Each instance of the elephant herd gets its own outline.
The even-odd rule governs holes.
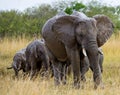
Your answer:
[[[12,66],[7,68],[7,69],[11,69],[13,68],[15,72],[15,76],[18,77],[18,72],[21,70],[23,70],[23,72],[28,73],[30,73],[30,79],[32,79],[34,75],[38,73],[41,69],[42,68],[44,68],[45,71],[47,71],[49,66],[49,57],[47,51],[47,50],[43,41],[41,40],[36,40],[32,41],[32,42],[28,44],[26,48],[19,50],[21,51],[16,52],[16,53],[13,58]]]
[[[66,81],[67,71],[70,66],[73,74],[74,85],[75,89],[80,87],[80,82],[86,80],[85,75],[89,68],[91,69],[93,73],[94,86],[95,90],[102,81],[102,77],[101,74],[103,71],[103,66],[102,68],[103,61],[103,57],[104,59],[103,53],[100,47],[109,39],[113,32],[114,27],[112,22],[107,16],[103,15],[96,15],[92,17],[88,17],[83,13],[74,11],[73,14],[69,15],[62,12],[51,18],[44,24],[41,34],[44,40],[36,40],[30,43],[26,48],[21,50],[16,53],[13,59],[13,63],[11,68],[13,68],[16,76],[18,75],[18,71],[22,69],[24,71],[22,72],[30,73],[30,79],[32,79],[35,74],[43,68],[45,72],[48,72],[51,68],[54,78],[55,85],[64,84],[66,84]]]

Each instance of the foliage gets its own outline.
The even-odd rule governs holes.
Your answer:
[[[74,11],[79,11],[81,9],[85,8],[86,6],[81,3],[75,2],[71,2],[71,6],[66,8],[65,11],[67,14],[72,14],[73,11],[76,10]]]
[[[103,14],[109,16],[107,17],[111,17],[110,18],[114,24],[115,28],[115,32],[118,32],[116,31],[120,30],[120,6],[112,7],[114,6],[108,6],[104,5],[99,2],[95,1],[91,1],[87,6],[86,10],[84,10],[84,13],[89,16],[91,17],[97,14]]]
[[[38,7],[27,8],[24,12],[20,12],[15,10],[7,11],[1,11],[0,14],[0,34],[1,36],[10,35],[8,36],[16,35],[20,35],[24,34],[29,35],[27,34],[33,35],[34,33],[39,34],[45,21],[52,17],[52,16],[56,14],[56,10],[54,9],[49,5],[41,5]]]
[[[22,23],[21,25],[22,22],[21,15],[22,14],[16,11],[13,10],[9,11],[2,11],[0,14],[0,33],[4,35],[5,33],[9,33],[12,32],[10,33],[14,35],[15,32],[19,33],[18,32],[20,31],[20,27],[22,27]]]
[[[25,12],[24,16],[26,16],[27,20],[26,18],[27,22],[26,20],[27,24],[27,29],[29,29],[29,32],[32,33],[40,33],[41,30],[39,30],[43,28],[42,27],[46,20],[47,20],[52,17],[52,16],[56,14],[56,10],[52,9],[50,5],[42,5],[38,7],[29,8],[25,10]]]
[[[115,7],[111,6],[108,6],[99,2],[95,0],[91,0],[93,1],[88,2],[86,5],[81,2],[75,1],[69,2],[63,1],[59,3],[58,2],[56,6],[55,4],[55,8],[57,5],[57,9],[61,9],[61,11],[64,11],[69,14],[73,14],[72,13],[74,10],[79,11],[84,13],[88,16],[91,17],[97,14],[103,14],[109,16],[107,17],[111,17],[110,18],[114,24],[115,28],[115,33],[117,33],[120,29],[120,6],[113,6]],[[61,6],[61,4],[64,4],[64,6]]]
[[[24,35],[28,35],[39,34],[40,33],[43,26],[46,21],[50,18],[56,14],[60,11],[64,11],[69,14],[73,14],[72,13],[74,10],[82,12],[86,14],[86,15],[91,17],[97,14],[104,14],[110,17],[110,18],[113,22],[115,26],[115,32],[117,33],[120,29],[120,6],[109,6],[102,4],[99,2],[95,0],[91,1],[86,4],[83,4],[83,3],[76,0],[68,1],[70,0],[62,1],[55,2],[52,6],[48,4],[44,4],[40,5],[37,7],[33,7],[25,9],[23,12],[21,12],[17,10],[4,11],[0,11],[0,37],[3,37],[7,35],[10,36],[16,36],[26,34]]]
[[[74,11],[79,11],[85,8],[86,6],[81,2],[79,2],[75,0],[76,1],[70,1],[72,2],[68,1],[63,1],[57,2],[53,5],[54,7],[55,8],[59,11],[63,11],[67,13],[68,14],[72,14],[73,11],[76,10]]]

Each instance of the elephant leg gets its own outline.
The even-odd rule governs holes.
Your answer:
[[[62,84],[66,84],[66,71],[67,67],[65,63],[63,65],[62,63],[61,71],[61,75],[60,75],[62,83]]]
[[[94,84],[95,82],[94,88],[97,89],[98,85],[101,83],[102,79],[101,74],[101,70],[99,64],[99,58],[98,53],[95,53],[98,51],[93,50],[93,51],[88,53],[88,56],[91,68],[93,69],[93,74]]]
[[[51,77],[55,76],[54,75],[54,72],[52,63],[50,61],[50,69]]]
[[[72,70],[71,63],[70,64],[69,60],[67,60],[66,69],[66,76],[70,76]]]
[[[26,61],[25,69],[26,75],[28,75],[29,77],[31,69],[30,62],[28,61]]]
[[[48,66],[45,65],[45,61],[42,61],[42,76],[49,77],[49,70]]]
[[[80,60],[80,69],[81,75],[81,79],[84,83],[86,80],[85,75],[86,73],[89,69],[89,61],[87,57],[84,57],[84,58]]]
[[[58,71],[56,72],[55,70],[55,73],[57,73],[57,76],[58,79],[56,79],[60,82],[58,83],[66,84],[66,64],[62,62],[58,62],[58,65],[56,70]],[[56,76],[56,75],[55,74],[55,76]]]
[[[37,64],[36,63],[32,61],[31,64],[31,68],[30,79],[34,78],[32,77],[35,76],[37,67]]]
[[[70,76],[72,69],[71,65],[69,66],[67,66],[66,69],[66,73],[69,77]]]
[[[25,68],[21,69],[24,71],[22,72],[26,72]]]
[[[42,60],[42,65],[45,71],[47,71],[49,68],[49,60],[47,58]]]
[[[74,87],[78,89],[79,87],[80,89],[80,75],[81,77],[80,68],[80,60],[79,49],[78,51],[77,47],[69,48],[66,47],[68,57],[71,63],[73,72],[74,86]]]
[[[36,65],[37,65],[37,69],[36,67],[38,73],[41,69],[42,63],[41,61],[38,61]]]
[[[18,70],[15,70],[15,75],[18,79]]]
[[[18,72],[17,68],[13,67],[15,73],[15,77],[19,78],[18,77]]]
[[[60,66],[61,68],[61,63],[60,62],[56,60],[56,61],[51,62],[53,63],[54,76],[54,81],[56,86],[60,84],[60,78],[61,74],[61,70]]]

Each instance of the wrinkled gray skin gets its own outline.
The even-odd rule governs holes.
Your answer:
[[[30,78],[31,80],[36,73],[37,75],[37,71],[38,73],[41,69],[43,67],[46,72],[48,69],[49,63],[49,59],[45,45],[43,41],[39,40],[36,40],[32,42],[27,46],[25,54],[26,54],[26,71],[29,72],[30,70]]]
[[[60,84],[60,80],[58,76],[59,74],[59,67],[58,69],[59,64],[61,64],[69,60],[72,66],[73,71],[73,75],[74,83],[75,88],[79,88],[80,86],[81,75],[80,70],[80,65],[79,67],[80,61],[85,60],[80,55],[86,56],[87,55],[89,60],[90,66],[91,66],[93,70],[93,74],[94,84],[95,82],[94,89],[95,87],[95,90],[102,80],[101,76],[101,72],[98,59],[99,59],[98,52],[98,47],[102,46],[107,40],[111,35],[113,32],[113,24],[107,16],[103,15],[97,15],[91,18],[86,16],[85,14],[79,12],[75,12],[71,15],[66,15],[60,14],[55,16],[47,21],[44,25],[42,29],[42,35],[45,41],[45,43],[47,47],[50,51],[54,59],[53,62],[52,62],[55,69],[54,68],[55,83],[56,85]],[[81,54],[78,53],[80,52]]]
[[[23,70],[24,73],[25,71],[26,58],[25,53],[26,49],[26,48],[19,51],[14,55],[13,59],[12,66],[7,68],[8,69],[12,69],[13,67],[15,74],[15,76],[18,77],[18,72],[21,70]]]
[[[80,61],[80,65],[81,79],[82,81],[86,81],[85,76],[86,72],[89,70],[89,66],[92,71],[93,71],[92,65],[91,67],[89,61],[89,60],[87,56],[86,55],[82,61]],[[98,57],[99,63],[99,64],[101,72],[103,72],[103,68],[102,63],[103,65],[104,56],[101,48],[98,48],[99,54],[98,52],[99,59]]]

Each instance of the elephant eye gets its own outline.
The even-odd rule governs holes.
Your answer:
[[[82,33],[78,36],[83,37],[84,37],[84,34]]]

